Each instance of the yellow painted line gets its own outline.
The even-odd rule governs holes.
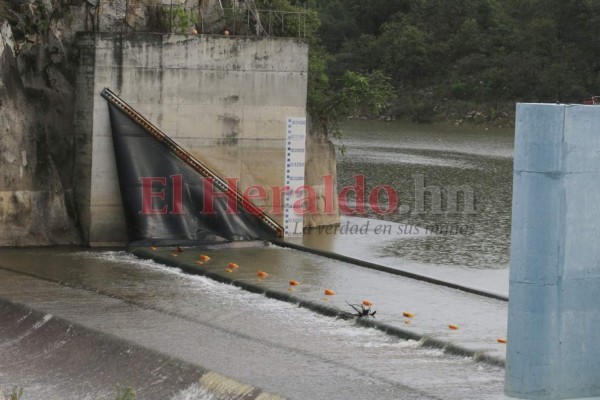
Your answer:
[[[254,392],[255,388],[249,385],[243,384],[214,372],[208,372],[200,378],[200,385],[208,390],[217,394],[239,396],[246,396]]]

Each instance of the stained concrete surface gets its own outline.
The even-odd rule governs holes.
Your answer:
[[[300,39],[280,38],[229,37],[205,35],[179,35],[147,34],[125,35],[106,33],[81,33],[79,37],[80,56],[77,83],[77,117],[75,121],[77,138],[76,200],[84,241],[93,245],[125,244],[128,240],[124,221],[107,105],[99,93],[107,87],[224,179],[238,178],[240,193],[253,184],[267,189],[267,198],[256,203],[281,224],[283,217],[280,212],[272,212],[271,186],[284,186],[286,135],[286,121],[288,117],[306,117],[308,45]],[[319,197],[323,198],[322,175],[335,175],[335,155],[332,145],[326,137],[316,134],[308,134],[308,147],[312,154],[308,157],[306,169]],[[338,222],[337,208],[331,216],[313,216],[310,220],[313,225]]]

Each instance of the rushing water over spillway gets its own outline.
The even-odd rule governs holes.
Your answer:
[[[175,269],[139,259],[124,252],[98,252],[58,249],[41,249],[32,254],[18,249],[0,251],[0,284],[0,295],[43,311],[44,317],[23,335],[0,340],[0,386],[18,385],[24,387],[28,399],[59,399],[110,398],[116,384],[133,385],[142,399],[167,399],[165,392],[171,392],[174,399],[214,399],[207,395],[182,397],[176,394],[190,389],[196,364],[237,380],[253,384],[291,399],[502,399],[503,368],[478,362],[469,357],[448,355],[441,350],[423,347],[418,342],[396,338],[375,330],[358,327],[354,322],[325,317],[287,303],[271,299],[205,278],[183,274]],[[301,260],[311,260],[327,275],[328,265],[320,265],[317,257],[287,249],[269,248],[268,251],[227,250],[226,254],[244,264],[240,269],[261,267],[267,263],[275,264],[284,274],[286,265],[299,265]],[[140,349],[131,349],[131,342],[169,356],[154,367]],[[107,341],[94,333],[85,342],[69,332],[82,327],[111,334]],[[77,327],[55,325],[50,332],[43,327],[58,317],[69,318]],[[130,359],[121,360],[130,352],[138,355],[133,361],[138,369],[126,368]],[[173,356],[190,365],[170,365],[166,360]],[[391,313],[381,306],[381,318],[389,318]],[[128,341],[125,345],[114,346],[115,338]],[[0,334],[6,335],[4,327],[0,327]],[[339,292],[341,307],[344,294]],[[428,318],[424,309],[422,319]]]

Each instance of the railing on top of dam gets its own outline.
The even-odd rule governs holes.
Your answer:
[[[305,38],[307,34],[307,25],[310,25],[310,10],[295,11],[264,9],[257,9],[254,0],[243,0],[244,6],[235,6],[236,2],[231,2],[232,7],[221,7],[221,1],[212,7],[197,5],[192,7],[181,5],[179,0],[163,0],[161,4],[140,4],[131,0],[127,0],[119,7],[115,6],[114,0],[87,0],[88,12],[86,16],[86,28],[92,31],[148,32],[167,33],[194,34],[216,34],[254,36],[269,36]]]

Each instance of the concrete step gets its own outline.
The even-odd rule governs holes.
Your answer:
[[[404,339],[420,340],[424,345],[443,349],[449,353],[468,356],[497,365],[504,365],[507,316],[507,302],[417,280],[362,267],[357,265],[296,250],[272,246],[261,248],[229,249],[209,249],[187,248],[181,253],[176,253],[173,248],[136,248],[131,251],[135,255],[178,268],[188,273],[207,276],[218,281],[235,285],[256,293],[262,293],[269,297],[297,304],[325,315],[345,317],[348,312],[353,312],[346,302],[357,304],[367,299],[374,304],[372,310],[377,311],[376,318],[357,318],[357,324],[376,328]],[[327,297],[324,293],[325,289],[332,289],[337,295]],[[240,268],[228,271],[229,262],[236,263]],[[268,273],[267,277],[261,278],[257,276],[259,270]],[[200,255],[210,256],[210,260],[205,262],[200,261]],[[290,286],[290,280],[300,282],[299,286]],[[416,315],[410,319],[404,315]]]

